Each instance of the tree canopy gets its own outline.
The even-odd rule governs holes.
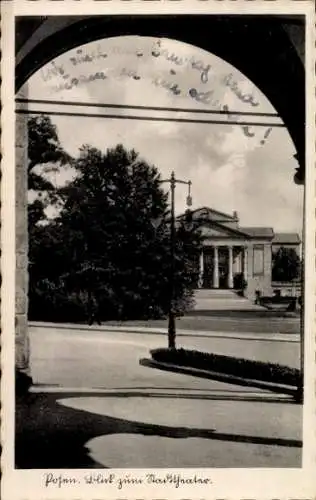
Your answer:
[[[301,269],[301,262],[299,257],[296,252],[293,248],[280,247],[277,252],[273,255],[272,262],[272,280],[275,281],[285,282],[289,282],[295,279],[299,278]]]
[[[44,209],[55,194],[56,187],[52,183],[45,174],[49,172],[58,172],[61,166],[71,162],[72,158],[63,148],[60,143],[55,125],[51,121],[49,117],[45,115],[39,115],[37,116],[31,116],[28,121],[28,189],[36,191],[39,195],[33,201],[29,203],[28,211],[29,217],[29,229],[32,230],[37,222],[45,220],[46,218]]]
[[[62,208],[57,218],[48,225],[37,228],[37,241],[42,240],[33,253],[32,266],[33,293],[31,303],[31,316],[37,316],[49,308],[43,304],[49,300],[50,310],[46,314],[68,320],[80,320],[84,318],[87,299],[91,293],[96,297],[102,319],[120,319],[158,317],[166,314],[169,307],[170,291],[170,224],[168,196],[162,189],[160,175],[156,167],[142,160],[134,150],[128,151],[121,144],[104,152],[85,144],[80,151],[79,157],[72,162],[77,173],[72,182],[60,189],[58,193],[62,200]],[[193,228],[187,229],[182,222],[177,229],[175,255],[175,308],[182,309],[192,294],[192,285],[195,279],[194,272],[195,254],[200,244],[199,232]],[[40,302],[41,310],[37,306]]]
[[[49,164],[54,165],[59,164],[63,165],[71,161],[71,157],[65,152],[60,143],[57,133],[56,127],[48,116],[44,115],[39,115],[35,116],[31,116],[28,121],[28,156],[29,160],[28,167],[28,173],[29,189],[40,190],[53,189],[54,187],[49,181],[45,181],[41,175],[34,173],[33,168],[38,165],[46,166]]]

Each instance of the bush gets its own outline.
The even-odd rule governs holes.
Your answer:
[[[193,290],[189,290],[185,292],[184,292],[182,297],[181,298],[176,300],[174,306],[175,312],[177,316],[183,316],[186,311],[192,310],[195,304],[194,294]]]
[[[78,323],[87,322],[89,315],[89,304],[88,293],[85,289],[74,291],[70,287],[57,285],[50,280],[41,280],[35,286],[32,282],[29,293],[29,307],[28,316],[31,321],[71,322]],[[133,291],[122,285],[115,290],[103,283],[95,289],[93,293],[97,304],[100,321],[116,320],[120,321],[129,320],[146,320],[167,318],[169,307],[167,294],[162,298],[147,290],[142,289]],[[193,307],[193,290],[182,290],[174,302],[174,309],[177,316],[183,315],[188,309]]]
[[[231,357],[227,356],[182,349],[173,349],[161,348],[152,350],[151,353],[153,360],[183,366],[228,374],[250,379],[278,383],[297,387],[300,380],[300,374],[299,370],[282,365]]]
[[[272,297],[268,296],[263,296],[259,297],[258,302],[259,304],[268,309],[272,309],[277,307],[279,309],[281,308],[287,311],[292,312],[296,311],[297,301],[297,297],[282,296],[278,294],[274,294]]]
[[[82,301],[78,295],[74,293],[65,294],[58,290],[52,290],[50,291],[37,288],[30,289],[29,298],[29,307],[28,316],[31,321],[73,322],[82,322],[86,321],[86,310]]]
[[[247,288],[247,282],[244,277],[244,274],[242,273],[237,273],[234,277],[234,289],[238,290],[243,291]]]

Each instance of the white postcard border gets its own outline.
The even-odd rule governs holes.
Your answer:
[[[18,499],[127,498],[252,498],[260,499],[291,498],[315,498],[316,488],[313,476],[316,467],[315,410],[315,330],[315,291],[316,227],[315,223],[316,203],[315,150],[315,93],[314,54],[315,38],[313,2],[307,1],[294,2],[290,0],[262,1],[191,1],[181,0],[177,2],[167,1],[92,1],[13,0],[4,3],[2,11],[2,81],[1,94],[3,106],[1,116],[2,134],[1,138],[3,155],[1,192],[2,206],[1,232],[2,244],[1,268],[2,276],[2,388],[2,488],[4,500]],[[14,138],[14,15],[72,15],[140,13],[220,13],[237,13],[242,14],[275,14],[279,13],[306,14],[306,50],[306,119],[307,123],[306,134],[306,259],[307,267],[305,289],[306,293],[305,316],[306,339],[305,344],[306,401],[303,412],[303,469],[209,469],[155,470],[161,478],[167,473],[179,474],[185,477],[197,476],[211,479],[212,484],[187,486],[178,488],[173,485],[157,486],[152,484],[134,485],[124,489],[109,485],[86,486],[82,478],[90,471],[78,470],[13,470],[14,417],[14,389],[12,377],[14,366],[14,305],[15,287],[14,283],[15,261],[15,205]],[[64,484],[53,489],[45,488],[45,478],[47,473],[78,478],[80,484]],[[101,469],[102,474],[114,474],[116,478],[129,475],[139,477],[151,472],[139,470],[111,470],[107,472]]]

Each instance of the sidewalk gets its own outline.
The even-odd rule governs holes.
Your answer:
[[[168,331],[167,326],[163,328],[159,327],[154,327],[126,325],[122,323],[120,326],[107,323],[100,325],[95,325],[64,323],[40,322],[31,321],[27,323],[31,327],[62,329],[103,332],[139,333],[155,335],[162,335],[166,336]],[[201,337],[235,339],[246,340],[290,342],[297,343],[301,340],[299,334],[287,333],[268,333],[264,332],[258,333],[252,333],[239,331],[237,332],[198,330],[181,329],[178,326],[177,331],[177,336],[182,337]]]

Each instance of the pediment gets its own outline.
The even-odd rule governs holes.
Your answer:
[[[237,230],[215,222],[214,221],[203,224],[202,223],[200,227],[201,235],[205,238],[209,238],[216,237],[225,238],[248,239],[247,235]]]
[[[203,226],[202,228],[201,226],[201,232],[202,236],[206,237],[219,236],[228,236],[228,235],[227,231],[222,230],[218,228],[210,227]]]
[[[199,209],[197,209],[194,213],[194,218],[198,219],[205,220],[228,223],[235,222],[237,217],[217,211],[208,207],[203,207]]]

